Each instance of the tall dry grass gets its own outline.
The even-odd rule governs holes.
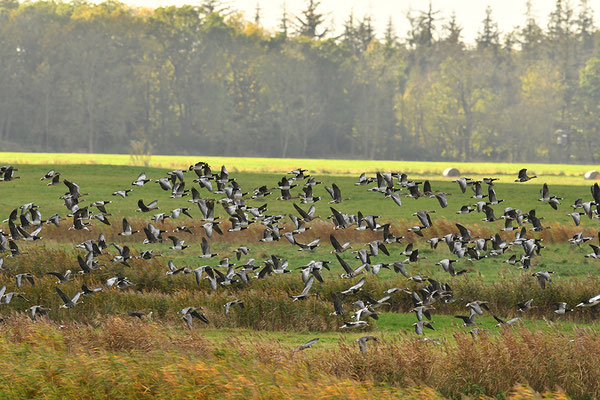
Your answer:
[[[342,340],[337,345],[317,346],[299,353],[273,340],[228,338],[208,341],[196,332],[170,329],[160,324],[127,321],[116,318],[104,320],[96,327],[68,323],[61,327],[45,321],[35,323],[13,317],[0,327],[0,352],[0,388],[3,398],[115,398],[133,399],[162,398],[411,398],[418,399],[495,397],[521,399],[550,398],[598,398],[600,394],[600,367],[597,355],[600,350],[600,335],[589,330],[578,330],[568,335],[559,332],[537,333],[521,327],[504,329],[500,335],[490,336],[482,335],[475,341],[468,334],[457,333],[452,340],[437,344],[399,335],[381,338],[364,353]]]

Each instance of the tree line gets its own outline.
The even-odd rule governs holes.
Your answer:
[[[536,162],[596,162],[600,145],[600,36],[587,0],[573,2],[557,0],[547,26],[541,27],[532,15],[530,1],[523,7],[527,22],[509,32],[500,32],[489,7],[482,19],[475,43],[465,44],[457,17],[442,20],[433,8],[409,14],[410,30],[401,36],[395,32],[391,18],[382,37],[376,37],[371,18],[349,15],[339,36],[332,33],[319,1],[307,0],[305,9],[296,17],[282,11],[280,27],[274,32],[261,27],[259,7],[252,22],[214,0],[194,6],[134,9],[113,1],[101,3],[0,0],[0,142],[3,150],[127,153],[141,148],[163,154],[429,160]]]

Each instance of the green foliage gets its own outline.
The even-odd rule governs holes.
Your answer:
[[[157,154],[196,154],[211,155],[472,161],[477,160],[523,162],[597,162],[599,128],[597,79],[598,35],[586,0],[574,7],[568,2],[558,1],[546,30],[539,27],[527,2],[525,27],[506,33],[503,44],[491,8],[486,11],[475,47],[462,43],[460,22],[453,18],[443,26],[433,7],[412,16],[407,40],[396,38],[391,21],[382,40],[376,36],[369,16],[347,18],[342,36],[334,38],[327,32],[327,14],[316,0],[307,1],[303,13],[296,19],[297,35],[288,32],[288,17],[284,11],[282,32],[272,34],[216,1],[207,1],[198,6],[164,7],[153,10],[131,9],[121,3],[5,2],[0,3],[0,138],[3,150],[11,150],[127,153],[130,142],[144,136]],[[569,133],[568,145],[558,143],[553,134],[559,130]]]

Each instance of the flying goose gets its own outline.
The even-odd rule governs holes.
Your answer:
[[[132,182],[132,185],[136,186],[140,186],[140,187],[145,185],[145,183],[150,182],[150,179],[147,179],[146,176],[145,172],[142,172],[135,181]]]
[[[340,257],[339,254],[335,254],[338,261],[342,267],[344,269],[345,273],[341,275],[341,278],[347,279],[352,278],[363,272],[364,268],[365,268],[366,264],[363,264],[356,268],[357,269],[352,269],[347,262]]]
[[[533,274],[531,275],[536,277],[541,288],[545,290],[546,284],[546,282],[552,282],[552,280],[550,276],[553,272],[543,270],[545,271],[540,271]]]
[[[350,321],[343,323],[345,324],[338,329],[350,329],[363,327],[368,326],[368,322],[366,321],[358,320],[360,321]]]
[[[178,274],[182,272],[187,273],[191,272],[188,267],[183,266],[185,267],[178,268],[174,265],[173,261],[169,260],[167,264],[168,269],[169,269],[166,273],[166,275],[174,275]]]
[[[328,203],[332,204],[336,204],[340,203],[344,200],[350,200],[346,198],[344,199],[343,200],[339,187],[334,183],[333,183],[331,188],[325,186],[326,191],[329,193],[332,198],[332,200]]]
[[[210,250],[210,245],[207,240],[203,236],[201,243],[201,245],[202,255],[198,256],[201,258],[210,258],[218,256],[218,254],[216,253],[211,253]]]
[[[302,351],[309,348],[313,345],[319,341],[319,338],[315,338],[295,348],[293,351],[294,352]]]
[[[127,189],[123,190],[119,190],[112,193],[113,196],[119,196],[123,198],[127,197],[128,194],[134,190],[132,189]]]
[[[308,293],[312,286],[314,281],[314,276],[311,276],[306,282],[302,291],[300,295],[293,295],[289,296],[295,301],[302,300],[306,299],[309,295]]]
[[[159,178],[154,181],[154,183],[158,183],[159,187],[166,192],[172,192],[173,190],[173,186],[170,181],[169,178]]]
[[[462,177],[452,181],[458,184],[463,194],[464,193],[466,192],[467,185],[470,185],[472,180],[472,179],[464,177]]]
[[[131,259],[130,252],[130,248],[127,246],[120,246],[114,243],[111,244],[117,249],[117,250],[119,254],[112,259],[113,262],[118,262],[128,267],[132,267],[128,264],[128,260]]]
[[[369,184],[374,181],[375,181],[375,178],[372,177],[368,178],[366,177],[366,173],[361,173],[361,175],[359,177],[359,181],[353,184],[356,186],[363,186]]]
[[[556,304],[555,302],[556,310],[554,310],[554,313],[561,315],[563,315],[569,312],[575,311],[572,309],[567,309],[567,303],[565,302],[557,302]]]
[[[431,315],[430,310],[435,310],[434,306],[428,305],[418,305],[420,306],[415,306],[411,311],[415,313],[416,316],[418,321],[422,321],[424,316],[429,320],[431,320]]]
[[[518,307],[518,311],[520,312],[524,312],[529,310],[533,308],[535,306],[532,306],[533,299],[531,299],[525,302],[521,302],[516,304],[516,307]]]
[[[51,179],[56,175],[60,175],[60,173],[53,171],[55,170],[49,170],[41,179],[40,177],[40,181],[47,180],[47,179]]]
[[[339,243],[333,234],[331,234],[330,237],[330,241],[334,249],[331,253],[342,253],[347,250],[351,248],[350,243],[351,242],[346,242],[342,245]]]
[[[128,312],[128,316],[134,317],[140,319],[140,320],[144,320],[148,322],[151,322],[151,318],[153,313],[152,311],[146,314],[146,313],[138,311],[131,311],[133,312]]]
[[[331,292],[330,295],[332,299],[334,306],[334,312],[330,313],[330,315],[341,316],[345,314],[342,303],[339,297],[333,292]]]
[[[159,209],[157,205],[158,201],[159,200],[155,200],[151,202],[147,205],[146,206],[141,198],[137,203],[139,208],[135,211],[140,212],[150,212],[150,211]]]
[[[29,318],[33,321],[37,320],[38,316],[47,316],[47,312],[51,310],[50,309],[44,306],[40,305],[34,305],[27,310]]]
[[[59,307],[62,308],[72,308],[76,306],[77,304],[81,304],[83,302],[79,302],[80,297],[82,293],[83,292],[79,291],[71,298],[68,297],[60,288],[56,287],[55,286],[56,291],[63,301],[65,303]]]
[[[130,236],[134,234],[139,232],[139,230],[136,230],[134,231],[129,223],[126,218],[123,218],[122,223],[123,230],[117,234],[120,236]]]
[[[185,307],[177,313],[180,314],[190,330],[193,328],[192,322],[194,317],[198,319],[206,324],[209,324],[209,321],[203,313],[198,310],[204,309],[201,307]]]
[[[506,321],[494,315],[493,317],[498,323],[495,327],[508,326],[518,321],[520,319],[517,317],[507,320]]]
[[[439,192],[435,193],[429,196],[431,197],[435,197],[442,208],[446,208],[448,204],[447,199],[447,195],[448,197],[449,193]]]
[[[483,315],[483,311],[482,308],[486,310],[486,311],[490,311],[487,305],[488,303],[489,302],[476,300],[466,304],[466,307],[470,308],[472,311],[479,315]]]
[[[537,178],[537,176],[528,176],[527,174],[527,170],[528,169],[524,168],[520,170],[518,174],[518,178],[514,181],[517,182],[525,182],[535,178]]]
[[[341,294],[346,295],[350,294],[354,294],[361,290],[361,289],[365,282],[365,278],[363,276],[359,282],[348,289],[341,292]]]
[[[106,280],[105,285],[109,287],[115,287],[119,289],[125,289],[135,285],[134,284],[133,282],[132,282],[126,277],[115,276],[110,278]]]
[[[593,253],[591,253],[584,256],[587,258],[589,258],[600,259],[600,248],[597,246],[590,244],[588,245],[593,249]]]
[[[217,232],[219,235],[223,235],[223,233],[219,226],[220,223],[216,221],[212,221],[214,222],[207,222],[204,224],[202,226],[206,234],[211,239],[213,235],[213,231]]]
[[[235,300],[228,302],[224,305],[225,313],[226,317],[227,316],[232,306],[237,305],[242,309],[244,309],[244,304],[242,300],[236,299]]]
[[[489,185],[488,188],[488,196],[489,204],[492,205],[496,205],[502,202],[504,201],[502,199],[498,200],[497,197],[495,190],[493,185]]]
[[[423,328],[426,327],[432,330],[435,330],[432,325],[435,322],[431,321],[426,321],[422,320],[412,324],[415,328],[415,332],[418,336],[423,334]]]
[[[188,245],[184,245],[185,241],[186,240],[182,240],[174,236],[168,236],[169,239],[173,242],[173,246],[170,247],[170,249],[175,250],[183,250],[189,247]]]
[[[71,270],[67,270],[64,274],[57,272],[49,272],[45,273],[48,275],[52,275],[58,278],[59,280],[55,283],[60,284],[64,284],[74,279],[71,276]]]
[[[378,341],[377,337],[371,336],[364,336],[360,338],[358,338],[353,342],[358,343],[359,347],[361,353],[366,353],[367,349],[367,342],[371,340],[374,341]]]
[[[24,280],[28,281],[31,285],[31,286],[35,286],[34,278],[33,274],[29,273],[21,273],[16,275],[15,274],[15,279],[17,288],[21,287]]]
[[[102,287],[93,288],[89,288],[87,285],[83,284],[81,287],[82,294],[85,295],[92,295],[103,291]]]
[[[592,307],[598,305],[596,304],[600,304],[600,294],[599,294],[595,296],[594,296],[589,299],[582,302],[576,305],[576,307]]]
[[[579,226],[580,224],[582,214],[583,215],[585,215],[585,213],[573,212],[565,215],[572,217],[573,221],[575,224],[575,226]]]
[[[456,315],[453,317],[460,319],[462,319],[464,323],[463,325],[466,326],[473,326],[479,324],[475,322],[475,318],[477,314],[475,311],[471,310],[470,315],[468,316]]]
[[[249,253],[250,249],[246,246],[241,246],[234,250],[234,254],[235,254],[238,261],[239,261],[242,255],[246,255]]]

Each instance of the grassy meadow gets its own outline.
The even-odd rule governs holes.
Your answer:
[[[515,176],[519,169],[526,168],[549,183],[577,185],[585,185],[583,178],[585,172],[599,169],[597,165],[541,164],[531,163],[517,164],[509,163],[429,161],[360,160],[314,159],[243,157],[182,156],[160,155],[133,157],[127,154],[50,153],[0,152],[0,164],[65,165],[81,164],[98,165],[129,166],[133,165],[167,169],[178,169],[185,168],[201,159],[215,168],[225,164],[231,172],[285,173],[300,166],[320,175],[358,175],[363,172],[372,173],[379,171],[396,171],[431,179],[442,180],[442,172],[449,167],[457,168],[464,175],[476,178],[492,175],[496,176],[505,175],[509,178]]]
[[[44,225],[41,241],[17,243],[25,255],[5,258],[0,284],[25,295],[0,306],[0,347],[7,356],[0,363],[0,392],[3,398],[67,398],[77,392],[81,398],[160,398],[168,394],[178,398],[452,398],[489,396],[503,398],[537,398],[550,389],[545,398],[598,398],[600,389],[595,378],[598,363],[585,351],[600,348],[597,322],[600,312],[592,308],[556,316],[553,303],[565,301],[571,306],[600,293],[600,260],[584,258],[592,249],[570,245],[566,240],[581,230],[597,244],[598,220],[585,217],[577,228],[568,214],[575,199],[590,200],[590,181],[583,181],[582,174],[593,166],[433,163],[388,161],[300,160],[166,156],[152,156],[148,167],[133,166],[128,155],[0,153],[0,165],[13,164],[20,179],[0,183],[0,216],[3,220],[19,205],[34,201],[45,219],[55,213],[68,214],[60,198],[66,191],[65,185],[49,186],[39,179],[51,168],[81,187],[86,206],[97,200],[108,200],[110,227],[93,220],[90,232],[69,230],[73,220],[62,221],[60,227]],[[140,188],[130,184],[144,170],[150,179],[158,179],[174,168],[184,168],[200,160],[208,162],[216,173],[223,163],[246,192],[263,185],[274,187],[286,171],[299,167],[308,168],[322,185],[315,186],[315,195],[324,198],[315,204],[318,219],[307,224],[311,229],[295,237],[304,244],[321,237],[321,245],[313,252],[301,252],[284,239],[274,243],[260,243],[264,226],[256,223],[241,232],[227,232],[209,239],[215,258],[199,259],[201,238],[205,237],[199,209],[186,198],[172,199],[153,181]],[[333,233],[340,242],[350,241],[354,251],[381,237],[381,232],[331,229],[329,196],[323,187],[336,183],[347,200],[332,206],[343,213],[377,215],[379,224],[390,223],[395,236],[406,236],[399,244],[387,245],[390,255],[372,256],[372,264],[405,260],[405,245],[412,243],[424,259],[406,266],[411,275],[426,275],[453,287],[455,302],[435,305],[433,330],[426,330],[427,342],[414,333],[411,296],[401,290],[393,293],[378,317],[362,330],[339,330],[349,317],[334,317],[330,291],[341,292],[359,280],[339,279],[342,270],[331,251],[329,235]],[[535,212],[550,229],[529,236],[543,239],[543,257],[533,257],[531,270],[521,270],[503,261],[523,251],[518,245],[503,255],[474,262],[461,258],[454,268],[468,270],[464,275],[451,276],[435,263],[444,258],[455,258],[444,243],[432,250],[425,240],[457,232],[456,221],[468,227],[475,237],[489,237],[504,226],[504,221],[482,222],[483,213],[456,214],[458,208],[476,203],[469,188],[464,195],[452,180],[440,176],[446,166],[458,167],[466,177],[499,176],[495,189],[502,204],[493,207],[498,218],[505,206]],[[126,276],[135,284],[127,290],[105,289],[71,309],[61,309],[54,276],[45,275],[50,271],[79,270],[76,257],[85,253],[73,245],[96,238],[103,232],[108,242],[131,246],[133,256],[151,248],[159,256],[149,260],[130,260],[131,268],[110,261],[116,253],[112,246],[98,258],[102,269],[59,286],[68,294],[74,294],[84,282],[88,287],[101,287],[110,276]],[[178,266],[215,266],[224,256],[240,266],[253,257],[258,265],[273,255],[289,260],[290,273],[254,280],[246,287],[237,283],[213,292],[205,279],[198,286],[192,274],[166,275],[168,259]],[[402,171],[419,180],[429,179],[433,189],[448,193],[448,208],[442,209],[435,198],[402,198],[402,207],[363,186],[354,186],[360,172]],[[154,213],[136,214],[137,200],[158,200],[159,213],[190,206],[191,216],[154,224],[169,231],[182,224],[192,228],[193,234],[177,233],[190,247],[182,251],[170,250],[171,241],[143,246],[143,232],[130,237],[119,236],[123,216],[139,231]],[[379,300],[389,288],[415,290],[423,286],[385,268],[377,275],[367,273],[363,291],[342,298],[347,310],[366,293]],[[324,284],[316,281],[307,300],[294,302],[289,297],[303,291],[298,269],[312,260],[330,260],[331,271],[323,271]],[[467,301],[487,300],[491,311],[476,319],[483,335],[473,339],[456,315],[468,315]],[[246,201],[248,206],[268,205],[268,215],[297,213],[292,206],[300,200],[277,201],[278,189],[264,199]],[[210,324],[194,321],[194,330],[188,330],[176,311],[189,306],[201,306]],[[422,209],[437,211],[431,215],[433,226],[422,239],[407,230],[420,222],[412,214]],[[557,211],[538,200],[542,183],[548,182],[551,194],[564,198]],[[368,333],[380,339],[365,355],[359,352],[354,340]],[[49,307],[48,317],[32,322],[26,316],[27,309],[36,303]],[[525,184],[513,183],[520,167],[526,167],[541,176]],[[553,281],[543,290],[531,273],[544,269],[553,272]],[[14,275],[27,272],[35,276],[35,284],[15,288]],[[508,328],[498,328],[492,314],[505,319],[519,316],[521,321]],[[151,322],[139,321],[127,315],[132,311],[153,312]],[[234,307],[226,317],[222,305],[235,299],[244,301],[244,310]],[[320,340],[311,349],[295,353],[293,348],[317,336]],[[520,314],[514,304],[534,298],[534,309]],[[251,252],[237,261],[232,250],[247,244]],[[355,268],[361,264],[349,250],[340,256]],[[134,188],[126,199],[111,195],[115,190]],[[224,210],[217,203],[214,215],[227,220]],[[502,232],[503,240],[514,240],[514,232]],[[282,231],[291,230],[290,218],[285,217]],[[85,376],[91,377],[88,390],[81,391]],[[186,172],[187,189],[196,176]],[[201,189],[202,196],[222,198]],[[580,370],[590,371],[589,376],[577,375]]]

